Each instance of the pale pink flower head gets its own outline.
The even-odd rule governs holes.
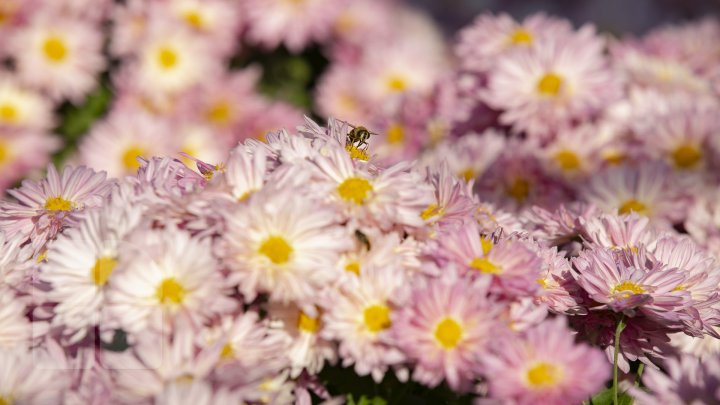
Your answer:
[[[611,368],[600,350],[583,343],[575,343],[574,333],[567,327],[567,322],[563,316],[544,322],[514,338],[493,340],[491,354],[483,356],[482,367],[477,369],[488,379],[490,397],[508,403],[519,405],[570,403],[578,403],[590,397],[602,388],[611,373]]]
[[[249,0],[242,3],[242,9],[247,20],[248,30],[248,39],[269,49],[275,48],[282,44],[292,52],[297,53],[313,42],[323,42],[330,37],[335,20],[346,3],[344,0],[308,0],[298,1],[276,0]]]
[[[529,210],[525,211],[523,217],[523,223],[533,237],[552,246],[560,246],[570,242],[579,237],[582,229],[581,225],[585,219],[592,218],[597,214],[597,210],[594,206],[578,202],[573,202],[568,204],[563,204],[554,211],[550,211],[537,206],[533,207]]]
[[[17,201],[4,201],[0,203],[0,217],[3,223],[0,229],[10,236],[30,240],[35,250],[39,250],[46,242],[54,237],[63,227],[76,225],[86,209],[103,205],[115,182],[107,180],[105,172],[97,172],[83,166],[75,168],[69,166],[63,169],[62,173],[58,173],[54,166],[49,164],[47,178],[37,181],[25,180],[20,188],[7,191]]]
[[[695,71],[702,74],[712,71],[720,58],[720,51],[710,45],[710,38],[716,38],[720,33],[720,24],[717,19],[708,17],[699,20],[676,25],[665,25],[650,31],[641,41],[641,46],[649,52],[669,60],[677,61],[689,66]]]
[[[658,231],[649,224],[649,219],[634,213],[619,216],[617,215],[606,214],[580,219],[580,229],[582,237],[586,245],[590,247],[600,247],[613,250],[627,250],[636,251],[641,248],[651,248],[657,239],[658,235]]]
[[[428,179],[435,189],[435,202],[429,204],[420,216],[430,224],[434,225],[441,229],[460,225],[465,222],[474,220],[474,214],[476,207],[469,184],[457,178],[451,173],[447,162],[443,162],[439,167],[433,166],[428,168]]]
[[[578,283],[593,301],[598,302],[597,308],[621,312],[633,317],[638,311],[643,314],[670,328],[677,328],[680,321],[688,318],[685,311],[691,303],[689,293],[678,288],[686,280],[686,275],[678,269],[654,265],[650,268],[644,268],[635,263],[625,263],[617,258],[612,251],[600,248],[581,252],[580,256],[573,259],[575,271],[573,275]],[[642,263],[642,257],[636,261]]]
[[[47,165],[50,159],[50,154],[60,146],[61,140],[47,133],[30,130],[19,130],[0,125],[0,190],[4,191],[9,186],[21,178],[28,177],[31,173],[40,169]]]
[[[208,40],[222,55],[227,55],[234,51],[240,26],[240,9],[236,3],[222,0],[171,0],[154,11],[166,18],[170,18],[179,22],[189,31]],[[156,18],[161,16],[152,16]]]
[[[476,375],[473,371],[479,367],[480,357],[496,339],[502,340],[502,336],[507,332],[498,319],[502,306],[487,299],[487,290],[480,284],[450,277],[430,281],[414,289],[405,307],[392,319],[393,323],[392,329],[398,346],[415,364],[413,379],[431,387],[437,386],[444,378],[452,389],[461,391],[469,389]]]
[[[471,24],[460,31],[458,43],[455,47],[455,54],[460,58],[460,65],[463,69],[479,73],[484,73],[492,67],[498,56],[511,52],[519,48],[528,48],[535,47],[539,43],[573,33],[572,27],[568,21],[559,18],[549,17],[542,13],[538,13],[527,17],[521,22],[517,22],[510,16],[506,14],[493,15],[486,12],[478,16]]]
[[[549,248],[540,248],[539,254],[544,262],[543,269],[540,276],[536,281],[541,287],[541,289],[534,298],[534,302],[546,305],[550,311],[561,314],[584,314],[588,311],[581,304],[585,302],[580,292],[581,288],[574,279],[572,275],[572,268],[569,261],[565,256],[565,252],[558,252],[557,247]]]
[[[429,167],[446,164],[452,173],[466,182],[480,178],[509,145],[505,138],[505,134],[493,129],[489,129],[479,134],[475,133],[468,133],[457,139],[449,138],[428,149],[422,157],[421,162]]]
[[[684,226],[690,236],[699,244],[707,249],[717,257],[720,257],[720,193],[714,190],[702,193],[698,196],[690,207]]]
[[[709,357],[702,360],[690,355],[685,355],[675,358],[668,358],[663,364],[663,370],[655,367],[647,367],[642,376],[643,388],[629,387],[629,391],[639,405],[707,404],[718,403],[720,399],[720,362],[717,357]]]
[[[581,198],[585,201],[595,205],[607,213],[628,214],[632,212],[648,217],[653,221],[660,224],[677,223],[684,219],[686,210],[682,204],[684,196],[676,178],[666,165],[656,162],[647,162],[638,166],[625,165],[608,168],[594,176],[580,190]]]
[[[15,59],[18,76],[25,84],[43,91],[53,99],[58,100],[66,98],[78,104],[97,83],[97,76],[104,67],[105,63],[101,54],[102,36],[98,34],[99,28],[93,23],[75,18],[59,18],[51,13],[41,13],[32,18],[31,23],[20,30],[12,39],[10,45],[11,52]]]
[[[621,94],[618,79],[611,71],[603,54],[604,42],[591,26],[586,26],[574,33],[541,43],[532,48],[522,49],[502,57],[488,75],[488,88],[482,99],[490,106],[501,111],[500,122],[512,126],[515,131],[527,133],[530,137],[543,138],[551,137],[553,133],[577,120],[587,119],[596,114]]]

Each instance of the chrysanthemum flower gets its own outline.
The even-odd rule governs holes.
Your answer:
[[[609,168],[592,177],[588,183],[581,189],[581,195],[586,202],[594,204],[607,213],[628,214],[632,212],[649,217],[657,222],[668,222],[673,223],[681,221],[685,216],[680,193],[677,182],[667,167],[658,163],[649,163],[634,167],[626,165]]]
[[[550,172],[556,173],[572,182],[580,182],[596,171],[603,162],[602,158],[601,149],[606,142],[597,135],[599,128],[595,125],[584,125],[568,130],[561,130],[554,139],[539,152]]]
[[[720,393],[717,388],[720,384],[720,364],[717,357],[709,357],[702,360],[686,354],[678,358],[669,358],[664,362],[662,370],[654,367],[647,367],[642,376],[643,388],[630,387],[629,391],[639,405],[667,405],[699,403],[708,404],[720,402]]]
[[[502,308],[486,298],[486,289],[479,285],[460,280],[450,278],[434,280],[426,285],[413,290],[407,304],[392,320],[392,330],[398,346],[414,364],[413,379],[428,386],[434,387],[445,379],[450,387],[456,390],[468,389],[476,375],[474,371],[479,366],[480,358],[479,353],[485,353],[491,343],[503,340],[504,328],[498,320],[498,311]]]
[[[15,129],[0,125],[0,189],[3,190],[7,187],[23,177],[29,177],[32,173],[45,167],[49,162],[51,153],[58,149],[61,143],[58,138],[47,133],[30,130]]]
[[[415,171],[410,163],[402,162],[385,169],[375,175],[364,166],[353,161],[345,149],[338,146],[328,149],[327,156],[320,156],[315,159],[321,179],[317,187],[329,196],[329,200],[343,209],[346,215],[367,224],[377,226],[382,229],[387,229],[396,224],[411,227],[419,227],[424,225],[425,221],[420,215],[433,201],[431,186],[425,182],[419,172]]]
[[[333,23],[345,3],[343,0],[320,0],[298,1],[273,0],[269,1],[261,0],[249,0],[242,3],[243,8],[249,28],[248,36],[250,40],[271,49],[283,44],[293,53],[297,53],[313,41],[318,42],[324,41],[330,36]]]
[[[17,71],[21,80],[31,86],[40,89],[55,99],[68,98],[77,104],[97,83],[97,76],[104,66],[104,61],[101,55],[102,37],[96,34],[99,28],[88,22],[72,18],[56,18],[51,12],[34,17],[31,23],[13,36],[10,47],[17,64]]]
[[[463,69],[480,73],[486,72],[494,63],[498,56],[519,48],[536,46],[540,42],[555,39],[572,33],[572,26],[565,20],[547,16],[541,13],[534,14],[526,18],[521,22],[516,22],[507,14],[492,15],[486,13],[479,16],[467,27],[460,31],[458,43],[455,48],[455,52],[458,56]]]
[[[551,246],[560,246],[573,241],[580,235],[582,221],[588,218],[593,218],[597,213],[597,209],[591,205],[580,203],[571,203],[566,205],[562,205],[552,212],[539,207],[534,207],[529,210],[524,212],[523,219],[523,223],[525,227],[536,240],[543,241]]]
[[[403,354],[394,346],[392,336],[388,333],[392,324],[392,318],[397,310],[403,307],[401,288],[407,281],[401,269],[389,267],[373,267],[365,269],[358,277],[346,280],[336,291],[332,291],[324,300],[324,308],[323,320],[325,327],[321,333],[325,339],[339,340],[339,354],[345,367],[354,364],[355,372],[359,375],[371,375],[376,382],[381,382],[388,367],[398,364],[404,360]]]
[[[233,51],[236,43],[240,22],[239,8],[231,2],[220,0],[201,1],[197,0],[170,0],[165,7],[158,9],[156,13],[168,14],[183,23],[189,30],[200,35],[213,42],[213,46],[218,48],[221,54],[225,55]]]
[[[521,337],[493,340],[492,353],[482,357],[482,368],[477,369],[488,378],[490,397],[501,401],[519,405],[528,405],[542,403],[579,403],[599,391],[610,376],[610,365],[603,356],[602,352],[585,344],[575,344],[574,335],[567,327],[566,319],[559,317],[527,330]]]
[[[26,306],[10,288],[4,287],[0,287],[0,348],[11,349],[23,349],[29,346],[31,340],[39,329],[38,324],[32,325],[25,315],[26,310]]]
[[[649,225],[649,219],[634,213],[619,216],[607,214],[580,219],[580,230],[585,243],[592,247],[600,247],[613,250],[625,250],[636,251],[641,248],[652,248],[658,237],[658,233],[653,227]]]
[[[716,191],[708,191],[697,196],[689,209],[688,216],[684,224],[684,226],[690,236],[699,244],[707,249],[717,257],[720,257],[720,194]]]
[[[587,119],[602,109],[619,94],[618,82],[609,69],[603,55],[604,42],[589,25],[577,32],[537,44],[537,46],[512,52],[498,60],[496,67],[489,72],[488,89],[482,98],[488,105],[503,112],[500,117],[501,123],[512,125],[517,132],[525,132],[534,137],[545,137],[576,120]]]
[[[39,278],[53,287],[47,293],[48,300],[59,304],[54,307],[53,326],[61,329],[64,336],[72,343],[82,340],[88,332],[88,328],[101,323],[104,310],[107,285],[118,264],[118,245],[123,237],[140,221],[141,209],[132,205],[125,207],[114,204],[89,211],[79,226],[63,233],[49,245]]]
[[[449,139],[433,147],[423,157],[422,164],[429,166],[435,166],[446,163],[453,174],[467,182],[478,178],[484,174],[486,170],[500,155],[508,145],[503,134],[495,130],[490,129],[480,134],[467,134],[458,139]]]
[[[571,265],[566,257],[564,252],[557,250],[557,246],[550,249],[541,248],[539,253],[544,262],[544,267],[539,278],[535,280],[541,287],[540,291],[535,295],[534,301],[545,305],[552,311],[556,313],[575,314],[583,314],[588,311],[581,305],[583,301],[578,292],[582,289],[573,278]]]
[[[20,85],[17,81],[6,75],[0,75],[0,127],[32,129],[43,131],[50,129],[54,123],[51,111],[52,107],[51,103],[39,94]]]
[[[248,204],[224,215],[229,226],[225,236],[228,243],[228,250],[225,260],[233,270],[232,278],[240,283],[239,287],[246,300],[251,301],[260,293],[269,292],[271,299],[287,303],[292,301],[303,302],[315,296],[317,292],[338,276],[334,266],[340,253],[353,247],[351,236],[345,228],[339,226],[336,210],[313,200],[294,189],[279,190],[263,188],[249,199]]]
[[[57,364],[53,355],[49,354],[45,349],[36,348],[31,350],[17,348],[12,350],[0,349],[0,382],[0,400],[8,404],[29,404],[48,405],[57,404],[65,391],[69,388],[70,380],[67,372],[62,368],[63,364]],[[62,350],[58,347],[54,346],[58,350]]]
[[[143,330],[162,331],[171,326],[177,316],[186,316],[198,322],[215,314],[227,312],[237,305],[224,295],[226,284],[211,253],[209,239],[190,236],[187,232],[171,227],[162,230],[138,230],[119,247],[118,271],[112,277],[107,294],[107,308],[109,318],[130,334],[136,334]]]
[[[76,224],[85,209],[99,206],[103,204],[114,183],[106,179],[106,172],[97,172],[83,166],[75,168],[67,167],[59,175],[54,166],[49,164],[47,178],[37,182],[25,180],[20,188],[8,191],[18,202],[4,201],[0,203],[0,217],[3,221],[0,230],[7,233],[9,237],[17,237],[30,240],[36,252],[64,226]]]
[[[436,225],[440,228],[456,226],[468,221],[468,219],[473,217],[476,207],[472,192],[468,184],[453,176],[447,163],[442,163],[439,168],[436,167],[428,168],[428,179],[435,189],[435,202],[429,204],[427,208],[421,213],[421,217],[430,223]]]
[[[679,288],[688,276],[676,268],[654,266],[649,269],[625,263],[616,259],[611,251],[603,249],[596,249],[582,252],[579,257],[572,259],[575,270],[573,274],[577,282],[594,301],[600,304],[597,308],[608,308],[616,312],[623,312],[633,316],[636,310],[669,327],[677,327],[678,322],[688,317],[684,312],[691,303],[689,293]]]
[[[119,110],[106,119],[95,125],[90,133],[82,139],[79,149],[79,161],[91,167],[107,171],[110,176],[119,177],[135,174],[140,167],[139,157],[149,158],[153,156],[159,156],[168,155],[180,152],[179,142],[173,140],[173,130],[169,123],[139,112],[130,110],[125,111]]]

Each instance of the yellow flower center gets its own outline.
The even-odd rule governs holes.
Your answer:
[[[232,117],[232,107],[228,101],[222,100],[214,104],[207,110],[206,115],[207,118],[211,123],[219,125],[226,125],[231,121]]]
[[[298,317],[297,326],[300,331],[311,333],[315,333],[319,330],[320,326],[320,322],[319,318],[314,318],[307,315],[301,311]]]
[[[546,289],[550,286],[549,285],[548,281],[544,278],[539,278],[535,281],[542,287],[540,288]]]
[[[164,279],[156,289],[156,296],[159,302],[163,304],[181,304],[184,300],[186,293],[185,289],[174,277],[170,277]]]
[[[3,103],[5,104],[0,105],[0,120],[11,123],[13,123],[17,121],[19,117],[19,113],[16,107],[12,104],[8,103]]]
[[[435,337],[440,344],[445,349],[452,349],[458,346],[462,338],[463,332],[461,325],[458,322],[451,318],[445,318],[440,322],[439,322],[435,330]]]
[[[388,88],[392,91],[397,92],[401,92],[407,89],[408,85],[404,77],[396,74],[389,77],[386,83]]]
[[[698,148],[692,145],[682,145],[675,149],[671,154],[672,159],[674,164],[676,168],[681,169],[691,169],[695,167],[701,160],[703,156],[702,151]]]
[[[641,294],[645,293],[645,289],[640,285],[628,280],[626,280],[614,286],[611,291],[612,295],[620,293],[621,297],[626,298],[636,294]]]
[[[11,398],[4,396],[0,396],[0,405],[11,405],[13,404],[13,400]],[[1,19],[0,22],[2,22]]]
[[[647,215],[648,207],[643,203],[639,201],[634,199],[630,199],[625,202],[620,206],[618,210],[620,214],[628,214],[632,212],[635,212],[642,215]]]
[[[360,269],[361,267],[359,262],[357,261],[353,261],[346,264],[345,269],[347,271],[355,274],[358,275],[360,274]]]
[[[91,273],[92,278],[95,284],[99,286],[104,286],[107,282],[110,276],[117,265],[117,261],[112,257],[104,256],[97,259]]]
[[[238,199],[237,201],[239,202],[243,202],[247,200],[256,190],[252,189],[245,191]]]
[[[527,380],[531,387],[536,388],[546,388],[558,384],[562,378],[562,369],[556,365],[544,362],[540,362],[531,367],[527,372]]]
[[[405,128],[401,125],[397,123],[393,123],[395,124],[390,125],[386,132],[387,134],[387,139],[388,143],[393,144],[402,144],[405,139]]]
[[[476,175],[474,169],[469,167],[459,173],[460,177],[461,177],[467,182],[468,182],[476,177]]]
[[[620,151],[614,151],[610,150],[603,153],[603,158],[608,164],[613,165],[618,165],[624,162],[626,158],[626,156]]]
[[[288,262],[293,251],[292,247],[283,237],[277,236],[270,236],[261,244],[258,250],[259,253],[266,256],[269,260],[275,264],[283,264]]]
[[[56,36],[49,36],[45,41],[43,45],[43,51],[46,57],[52,62],[59,63],[63,61],[67,58],[68,50],[66,45],[64,41],[60,38]]]
[[[428,205],[428,206],[420,215],[423,220],[427,220],[433,217],[440,216],[442,215],[444,210],[434,203],[432,203]]]
[[[341,198],[347,201],[358,205],[362,205],[368,197],[370,192],[372,192],[373,188],[370,182],[364,178],[354,177],[349,177],[336,188]]]
[[[129,171],[135,171],[140,168],[140,164],[137,159],[138,156],[142,156],[148,153],[144,148],[136,145],[132,145],[126,149],[122,156],[122,163],[124,168]]]
[[[576,153],[567,149],[558,151],[553,157],[560,168],[567,171],[571,171],[577,169],[580,165],[580,159]]]
[[[502,268],[496,265],[489,260],[485,258],[479,258],[475,257],[470,263],[469,266],[474,269],[486,274],[498,274],[502,273]]]
[[[374,333],[376,333],[388,328],[391,326],[390,314],[390,310],[387,306],[378,304],[367,307],[364,311],[363,315],[365,324],[368,330]]]
[[[534,40],[532,33],[521,27],[517,29],[510,35],[509,39],[512,44],[519,45],[530,45]]]
[[[174,68],[177,64],[179,59],[177,53],[172,49],[168,47],[161,47],[158,51],[157,55],[158,61],[161,67],[167,70]]]
[[[545,73],[545,75],[541,77],[537,84],[537,90],[540,94],[548,96],[556,96],[559,94],[563,84],[563,78],[557,74],[552,72]]]
[[[231,344],[230,343],[226,343],[223,347],[220,354],[220,358],[223,360],[227,360],[234,359],[235,357],[235,351]]]
[[[70,211],[72,208],[72,202],[65,199],[61,197],[52,197],[48,199],[47,198],[44,208],[50,211]]]
[[[183,18],[187,24],[196,29],[203,29],[205,26],[205,22],[201,13],[196,10],[189,10],[183,14]]]
[[[521,204],[528,196],[530,191],[530,183],[528,180],[521,178],[515,178],[509,185],[506,190],[507,194]]]
[[[346,145],[345,149],[349,154],[352,159],[357,159],[365,161],[369,161],[369,157],[365,151],[357,148],[356,146],[349,144],[350,145]]]
[[[0,165],[4,164],[8,159],[9,161],[10,153],[10,149],[8,143],[0,139]]]
[[[484,254],[488,254],[494,245],[494,244],[491,238],[485,237],[481,237],[480,240],[481,246],[483,253]]]

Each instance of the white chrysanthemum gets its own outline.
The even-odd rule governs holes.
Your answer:
[[[0,76],[0,125],[2,125],[40,130],[47,130],[53,125],[52,106],[50,102],[33,91],[25,88],[8,76]]]
[[[140,166],[138,157],[149,158],[153,156],[162,156],[171,154],[180,151],[173,147],[173,131],[168,123],[153,117],[133,111],[115,113],[94,126],[90,134],[83,138],[79,148],[80,152],[79,159],[82,163],[99,170],[106,170],[111,177],[121,177],[125,175],[135,174]]]
[[[322,328],[322,323],[320,319],[320,314],[308,314],[304,312],[296,305],[285,305],[273,304],[268,309],[268,315],[272,325],[282,328],[292,339],[290,346],[287,350],[287,356],[290,361],[290,378],[297,378],[305,369],[311,376],[320,373],[326,361],[334,365],[337,356],[334,344],[320,337],[319,333]]]
[[[327,199],[342,208],[347,216],[386,230],[397,224],[413,227],[422,227],[426,222],[421,218],[421,214],[434,199],[432,186],[424,180],[424,176],[413,170],[412,163],[404,162],[392,166],[375,175],[364,166],[352,160],[345,148],[328,146],[325,151],[328,156],[320,156],[316,158],[320,179],[318,190],[327,194]]]
[[[391,324],[392,312],[402,301],[401,288],[406,281],[402,271],[398,268],[373,268],[364,271],[358,278],[346,280],[337,291],[333,291],[323,302],[323,308],[326,312],[322,318],[325,325],[321,334],[324,338],[340,341],[339,354],[345,367],[355,364],[355,371],[360,375],[371,375],[376,382],[381,381],[388,367],[404,360],[403,354],[393,346],[387,332]]]
[[[102,36],[98,35],[99,29],[90,23],[70,18],[59,18],[49,15],[40,15],[29,25],[20,30],[11,40],[11,50],[16,60],[18,74],[22,81],[45,92],[55,99],[67,97],[78,103],[97,83],[97,74],[104,68],[104,60],[101,55]]]
[[[338,225],[338,214],[332,209],[302,195],[297,189],[269,190],[267,186],[259,192],[253,194],[246,205],[233,212],[226,214],[228,229],[225,235],[228,245],[226,260],[233,270],[233,278],[238,281],[240,290],[248,301],[253,300],[258,293],[269,293],[272,300],[284,302],[309,300],[314,297],[317,292],[337,277],[335,264],[340,253],[353,247],[351,238],[346,229]]]
[[[218,59],[211,53],[206,42],[181,30],[168,29],[158,31],[140,49],[139,61],[135,73],[140,85],[151,95],[156,96],[181,92],[196,84],[205,77],[212,75]]]
[[[119,207],[115,204],[90,211],[78,228],[73,228],[62,234],[50,244],[40,276],[41,280],[50,284],[52,288],[47,294],[48,300],[59,303],[54,308],[53,326],[64,329],[63,333],[71,343],[82,339],[86,336],[89,328],[101,323],[108,281],[117,266],[118,256],[118,246],[121,239],[140,221],[141,209],[136,206]]]
[[[70,385],[70,380],[67,371],[63,369],[63,364],[57,364],[57,359],[41,349],[26,350],[22,349],[16,349],[10,350],[0,349],[0,403],[8,404],[54,405],[59,403],[63,393]]]
[[[171,227],[164,230],[138,231],[128,238],[119,248],[118,272],[115,274],[107,294],[109,315],[127,332],[134,333],[147,328],[162,330],[178,315],[182,314],[193,319],[202,319],[215,313],[231,310],[235,305],[224,296],[224,280],[211,253],[210,239],[193,237],[184,231]]]

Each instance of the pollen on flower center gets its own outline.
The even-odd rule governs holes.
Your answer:
[[[643,203],[637,200],[633,199],[629,199],[620,206],[618,210],[620,214],[628,214],[632,212],[635,212],[642,215],[646,215],[648,210],[647,206]]]
[[[480,240],[481,247],[484,254],[488,254],[494,245],[494,244],[491,238],[485,237],[481,237]]]
[[[61,197],[52,197],[47,199],[44,208],[50,211],[70,211],[72,208],[72,202],[65,199]]]
[[[341,198],[347,201],[360,205],[364,203],[373,188],[370,182],[365,179],[357,177],[349,177],[339,185],[337,189]]]
[[[528,197],[530,190],[530,183],[528,180],[521,178],[516,178],[510,183],[506,189],[507,194],[514,199],[520,203],[521,203]]]
[[[220,355],[220,359],[227,360],[235,358],[235,351],[231,344],[230,343],[226,343],[222,348]]]
[[[391,326],[390,313],[390,309],[386,306],[377,304],[368,307],[363,311],[364,322],[367,328],[372,332],[376,333],[388,328]]]
[[[433,217],[440,216],[442,215],[443,211],[437,204],[433,203],[432,203],[428,205],[428,206],[420,215],[423,220],[427,220]]]
[[[224,125],[230,122],[232,115],[232,108],[230,104],[226,101],[222,100],[215,103],[208,109],[206,113],[207,119],[211,122],[215,124]]]
[[[197,29],[203,29],[205,25],[204,20],[202,16],[197,10],[191,10],[184,13],[183,17],[187,24]]]
[[[544,362],[540,362],[527,370],[527,379],[530,385],[535,388],[543,388],[555,385],[562,379],[562,369],[556,365]]]
[[[461,325],[456,321],[450,318],[444,318],[437,326],[435,330],[435,337],[442,347],[446,349],[452,349],[458,346],[462,337],[463,331]]]
[[[174,68],[178,62],[178,56],[176,52],[172,49],[168,47],[163,47],[158,50],[157,56],[159,64],[163,68],[167,70]]]
[[[365,151],[357,148],[356,146],[349,144],[345,147],[346,150],[349,154],[352,159],[357,159],[365,161],[369,161],[369,157]]]
[[[631,281],[627,280],[617,284],[612,288],[611,292],[612,294],[621,293],[622,296],[626,298],[631,295],[638,294],[645,294],[645,289],[641,286]]]
[[[13,403],[12,399],[5,396],[0,396],[0,405],[12,405]],[[1,18],[0,20],[0,24],[2,22]]]
[[[549,96],[557,96],[560,92],[561,88],[563,84],[563,78],[557,74],[552,72],[548,72],[540,78],[537,84],[537,91],[541,94]]]
[[[701,160],[703,156],[702,151],[698,148],[692,145],[682,145],[675,149],[671,154],[675,167],[679,169],[690,169],[696,166]]]
[[[404,91],[407,87],[407,83],[404,77],[396,74],[389,77],[386,82],[387,86],[391,91],[400,92]]]
[[[475,257],[470,263],[469,266],[474,269],[487,274],[498,274],[502,273],[502,268],[496,265],[487,259],[485,258],[479,258]]]
[[[393,144],[401,144],[405,139],[405,128],[399,124],[395,123],[390,125],[386,132],[387,138],[388,143]]]
[[[49,36],[45,41],[43,45],[43,51],[46,57],[50,60],[54,62],[61,62],[66,59],[68,51],[66,45],[60,37],[54,36]]]
[[[7,122],[14,122],[18,120],[19,114],[17,109],[14,105],[7,103],[3,103],[5,104],[0,105],[0,120]]]
[[[173,277],[169,277],[164,279],[156,289],[156,296],[159,302],[163,304],[181,304],[184,300],[186,292],[185,288]]]
[[[357,261],[353,261],[346,264],[345,269],[347,271],[355,274],[358,275],[360,274],[360,263]]]
[[[466,169],[460,172],[459,175],[467,182],[468,182],[476,177],[475,169],[474,171],[473,168],[466,168]]]
[[[523,28],[518,28],[511,34],[509,39],[512,44],[521,45],[519,44],[527,45],[531,44],[534,40],[532,33],[527,30]]]
[[[124,168],[128,170],[133,171],[139,169],[140,165],[137,159],[138,156],[142,156],[147,153],[144,148],[137,146],[131,146],[126,149],[122,156],[122,163]]]
[[[7,161],[8,159],[10,154],[9,147],[6,142],[5,142],[0,139],[0,165]]]
[[[297,326],[300,331],[311,333],[315,333],[319,330],[320,326],[320,322],[319,318],[314,318],[307,315],[301,311],[298,317]]]
[[[564,170],[569,171],[576,169],[580,166],[580,160],[576,153],[570,150],[565,149],[557,152],[554,156],[554,158],[560,168]]]
[[[112,257],[104,256],[97,259],[91,273],[93,281],[96,285],[100,286],[104,286],[107,282],[118,262]]]
[[[292,246],[282,237],[278,236],[270,236],[261,244],[258,250],[259,253],[266,256],[269,260],[275,264],[283,264],[289,261],[293,250]]]

